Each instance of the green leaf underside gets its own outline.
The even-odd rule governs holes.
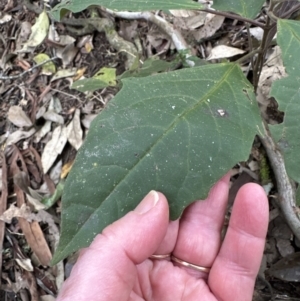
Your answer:
[[[83,0],[67,0],[63,1],[52,9],[51,13],[56,20],[59,20],[63,11],[68,10],[74,12],[74,13],[82,11],[87,8],[94,5],[101,6],[106,8],[115,10],[120,11],[143,11],[158,10],[181,9],[200,9],[204,6],[192,0],[173,0],[169,1],[161,0],[153,0],[149,1],[139,0]]]
[[[102,231],[104,227],[121,217],[134,208],[147,193],[153,189],[163,192],[169,201],[171,219],[177,219],[185,207],[195,200],[205,198],[211,186],[237,162],[247,159],[255,134],[260,131],[261,121],[252,88],[237,65],[231,64],[220,64],[188,69],[141,78],[132,78],[123,80],[123,88],[104,110],[93,122],[84,144],[78,153],[76,161],[66,182],[63,198],[62,223],[62,234],[59,245],[53,260],[57,262],[78,249],[87,246],[96,235]]]
[[[284,121],[278,125],[270,126],[271,133],[283,153],[286,167],[288,175],[297,182],[300,183],[300,158],[299,154],[300,148],[300,125],[299,121],[300,111],[300,70],[298,62],[299,62],[300,40],[300,25],[298,21],[284,20],[279,20],[278,27],[277,41],[282,51],[282,56],[284,65],[288,74],[288,77],[278,80],[272,85],[271,94],[279,104],[279,109],[285,112]]]
[[[253,1],[245,0],[226,0],[228,1],[220,0],[214,0],[213,3],[213,8],[220,11],[226,11],[235,13],[247,18],[252,19],[256,17],[256,16],[260,11],[265,1],[266,0],[251,0]]]

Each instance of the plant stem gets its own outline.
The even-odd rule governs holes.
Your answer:
[[[267,19],[266,24],[264,28],[264,32],[261,44],[259,48],[260,51],[253,70],[253,81],[254,91],[256,92],[257,90],[259,79],[263,66],[267,48],[269,44],[269,40],[268,38],[272,28],[271,20],[269,16],[267,16]],[[272,11],[274,7],[274,4],[271,0],[270,5],[268,10],[272,12]]]
[[[296,213],[296,202],[295,187],[294,183],[290,180],[287,174],[285,166],[284,159],[281,153],[272,138],[266,125],[264,125],[265,132],[265,136],[260,135],[260,139],[266,151],[271,165],[276,179],[277,186],[279,197],[277,203],[281,210],[289,226],[296,237],[300,242],[300,221]]]
[[[255,49],[244,56],[235,61],[235,63],[239,63],[237,64],[241,63],[249,58],[251,58],[252,59],[255,54],[260,53],[261,50],[259,49]]]
[[[211,9],[200,9],[200,11],[206,12],[217,15],[223,16],[227,18],[234,19],[244,22],[246,22],[253,25],[260,27],[264,29],[265,25],[265,24],[259,22],[251,19],[245,18],[241,16],[235,14],[224,12],[218,11]]]

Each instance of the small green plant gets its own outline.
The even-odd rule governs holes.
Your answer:
[[[270,1],[266,23],[261,25],[265,31],[261,45],[246,57],[257,55],[253,68],[254,76],[254,86],[246,79],[238,63],[205,64],[201,66],[162,73],[145,77],[129,77],[122,80],[122,89],[93,122],[84,144],[78,153],[76,161],[66,182],[63,197],[62,220],[62,235],[53,262],[57,262],[78,249],[87,246],[102,229],[134,208],[146,193],[152,189],[162,191],[169,199],[171,219],[177,219],[185,207],[197,199],[205,198],[210,187],[236,163],[247,159],[255,136],[259,135],[266,149],[268,156],[277,179],[278,189],[283,199],[290,198],[289,202],[295,202],[295,184],[300,182],[300,88],[300,67],[299,63],[300,35],[300,22],[278,18],[274,15],[281,1]],[[279,109],[286,113],[282,124],[270,126],[262,119],[257,104],[255,92],[266,51],[271,41],[270,34],[277,25],[277,44],[281,47],[283,60],[288,76],[275,82],[270,93],[279,102]],[[61,17],[66,10],[77,12],[95,4],[117,10],[144,11],[156,9],[201,9],[202,5],[191,0],[152,1],[136,0],[113,1],[109,0],[64,1],[51,12],[57,18]],[[241,20],[253,24],[253,19],[261,10],[264,0],[234,0],[230,1],[216,0],[213,6],[217,13],[232,11]]]

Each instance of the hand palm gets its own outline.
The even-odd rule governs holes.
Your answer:
[[[153,196],[149,193],[136,209],[105,229],[102,234],[98,235],[90,247],[82,252],[72,272],[71,276],[64,285],[57,301],[80,300],[104,301],[108,300],[129,301],[140,300],[155,301],[199,300],[204,301],[222,300],[226,301],[251,300],[255,280],[259,267],[264,247],[264,243],[268,222],[268,203],[262,188],[255,184],[249,184],[241,188],[236,198],[225,240],[221,243],[221,234],[227,202],[229,176],[227,175],[215,185],[211,191],[207,200],[194,203],[186,209],[180,220],[169,222],[167,201],[162,194],[155,194],[159,200],[153,208]],[[147,259],[153,254],[171,254],[184,261],[203,267],[212,267],[208,275],[190,268],[179,266],[168,260],[159,260]]]

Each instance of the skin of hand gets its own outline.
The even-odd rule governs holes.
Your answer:
[[[56,301],[109,301],[113,300],[124,301],[139,301],[143,300],[152,301],[200,301],[251,301],[255,282],[263,253],[268,223],[268,201],[264,191],[259,185],[251,183],[244,185],[237,194],[225,238],[221,241],[221,234],[227,203],[230,177],[228,173],[212,188],[206,200],[195,202],[186,208],[180,219],[175,221],[169,221],[169,213],[168,202],[163,194],[152,190],[134,210],[106,228],[97,236],[89,247],[81,251],[80,255],[69,277],[64,284]],[[168,260],[154,260],[148,258],[153,254],[167,254],[172,252],[175,257],[193,264],[205,267],[212,267],[209,274],[177,265]]]

